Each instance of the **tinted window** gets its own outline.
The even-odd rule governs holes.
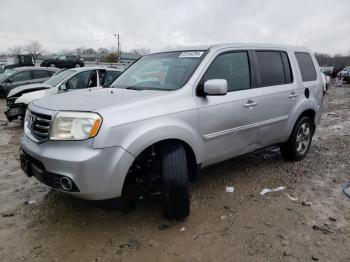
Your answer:
[[[35,79],[44,78],[48,78],[50,75],[49,76],[48,71],[42,70],[36,70],[32,71],[33,73],[33,78]]]
[[[282,58],[280,52],[262,51],[257,51],[256,54],[259,67],[260,77],[261,80],[260,85],[262,87],[267,86],[271,86],[284,84],[286,83],[285,76],[284,68]]]
[[[76,57],[74,56],[67,56],[67,58],[66,56],[67,60],[76,60]]]
[[[301,72],[302,78],[302,79],[304,82],[309,81],[313,81],[317,79],[317,77],[315,67],[311,57],[310,54],[301,52],[296,52],[295,54]]]
[[[223,54],[217,57],[211,65],[206,73],[204,77],[204,82],[211,79],[226,79],[228,84],[228,91],[234,91],[248,89],[250,88],[250,76],[249,61],[247,52],[235,52]]]
[[[16,74],[9,78],[12,82],[24,81],[29,80],[31,79],[30,72],[31,71],[22,71],[24,72],[20,72]]]

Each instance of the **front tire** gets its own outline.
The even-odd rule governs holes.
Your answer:
[[[280,146],[282,156],[289,160],[293,161],[297,161],[301,160],[308,154],[311,144],[312,138],[314,131],[312,122],[310,118],[306,116],[302,116],[298,121],[294,127],[291,136],[287,142]]]
[[[180,219],[189,216],[190,212],[190,202],[188,184],[188,171],[186,153],[184,147],[180,144],[167,144],[162,148],[161,159],[162,181],[162,198],[164,214],[167,218],[172,219]]]

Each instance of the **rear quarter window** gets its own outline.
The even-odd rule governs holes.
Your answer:
[[[303,82],[314,81],[317,79],[317,75],[316,72],[315,67],[310,54],[309,53],[301,52],[295,52],[295,55],[300,69]]]

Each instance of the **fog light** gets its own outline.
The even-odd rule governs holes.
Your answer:
[[[63,189],[67,191],[71,191],[73,187],[73,182],[70,178],[66,177],[62,177],[60,180],[60,184]]]

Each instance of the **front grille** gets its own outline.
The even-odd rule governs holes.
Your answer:
[[[36,113],[31,111],[29,116],[28,123],[28,127],[30,131],[34,138],[35,138],[40,142],[41,142],[48,139],[49,137],[49,132],[51,124],[51,119],[52,119],[50,115]]]

